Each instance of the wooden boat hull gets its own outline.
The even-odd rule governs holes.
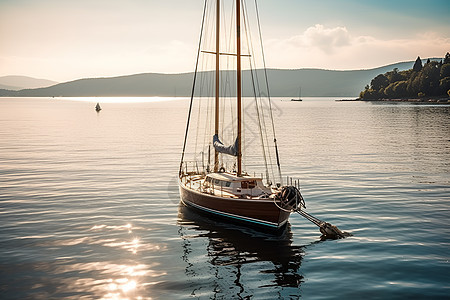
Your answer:
[[[279,209],[271,199],[244,199],[221,197],[199,192],[191,189],[179,181],[180,196],[183,204],[200,210],[209,214],[233,220],[246,225],[254,227],[267,228],[273,230],[278,230],[284,227],[289,219],[290,213]]]

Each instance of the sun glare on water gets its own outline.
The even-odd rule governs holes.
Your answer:
[[[160,97],[154,96],[156,97],[62,97],[54,98],[60,100],[77,101],[97,103],[143,103],[158,102],[178,100],[187,99],[186,97]]]

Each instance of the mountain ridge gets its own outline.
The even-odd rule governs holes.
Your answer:
[[[48,87],[53,85],[58,84],[58,82],[46,79],[35,78],[27,76],[13,75],[6,76],[0,76],[0,89],[17,90],[36,88]]]
[[[193,76],[193,72],[175,74],[153,73],[144,73],[112,77],[86,78],[55,84],[47,87],[31,88],[16,90],[0,89],[0,96],[13,97],[72,97],[105,96],[109,97],[122,96],[190,96]],[[412,68],[414,61],[406,61],[370,69],[352,70],[330,70],[310,68],[298,69],[267,69],[270,90],[273,97],[289,97],[298,95],[299,86],[302,86],[302,96],[358,96],[360,91],[377,75],[397,68],[400,71]],[[244,72],[244,86],[250,86],[245,83],[250,78],[248,71]],[[244,95],[251,95],[251,88],[244,88]],[[212,71],[206,71],[208,76],[212,76]],[[430,60],[438,60],[441,58],[430,58]],[[258,73],[264,70],[257,70]]]

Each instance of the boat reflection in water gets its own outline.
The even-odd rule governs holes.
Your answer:
[[[211,293],[218,293],[222,296],[244,298],[248,296],[257,296],[253,295],[259,287],[291,287],[297,290],[304,278],[299,271],[304,252],[301,246],[292,246],[292,235],[289,222],[284,230],[277,235],[263,233],[254,229],[212,219],[207,216],[194,211],[180,203],[178,217],[179,233],[183,241],[183,259],[187,265],[185,271],[190,279],[201,278],[203,273],[215,274],[214,283],[211,287]],[[206,243],[206,256],[202,253],[193,253],[194,249],[199,249],[198,243]],[[205,293],[205,283],[192,283],[194,288],[193,295],[195,294],[195,285]]]

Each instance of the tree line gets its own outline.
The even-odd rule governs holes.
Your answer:
[[[370,85],[366,85],[365,89],[360,92],[360,99],[366,100],[408,98],[441,97],[450,96],[450,54],[447,52],[443,61],[430,61],[430,59],[423,65],[419,56],[417,58],[412,69],[400,71],[396,68],[392,71],[381,74],[372,79]]]

